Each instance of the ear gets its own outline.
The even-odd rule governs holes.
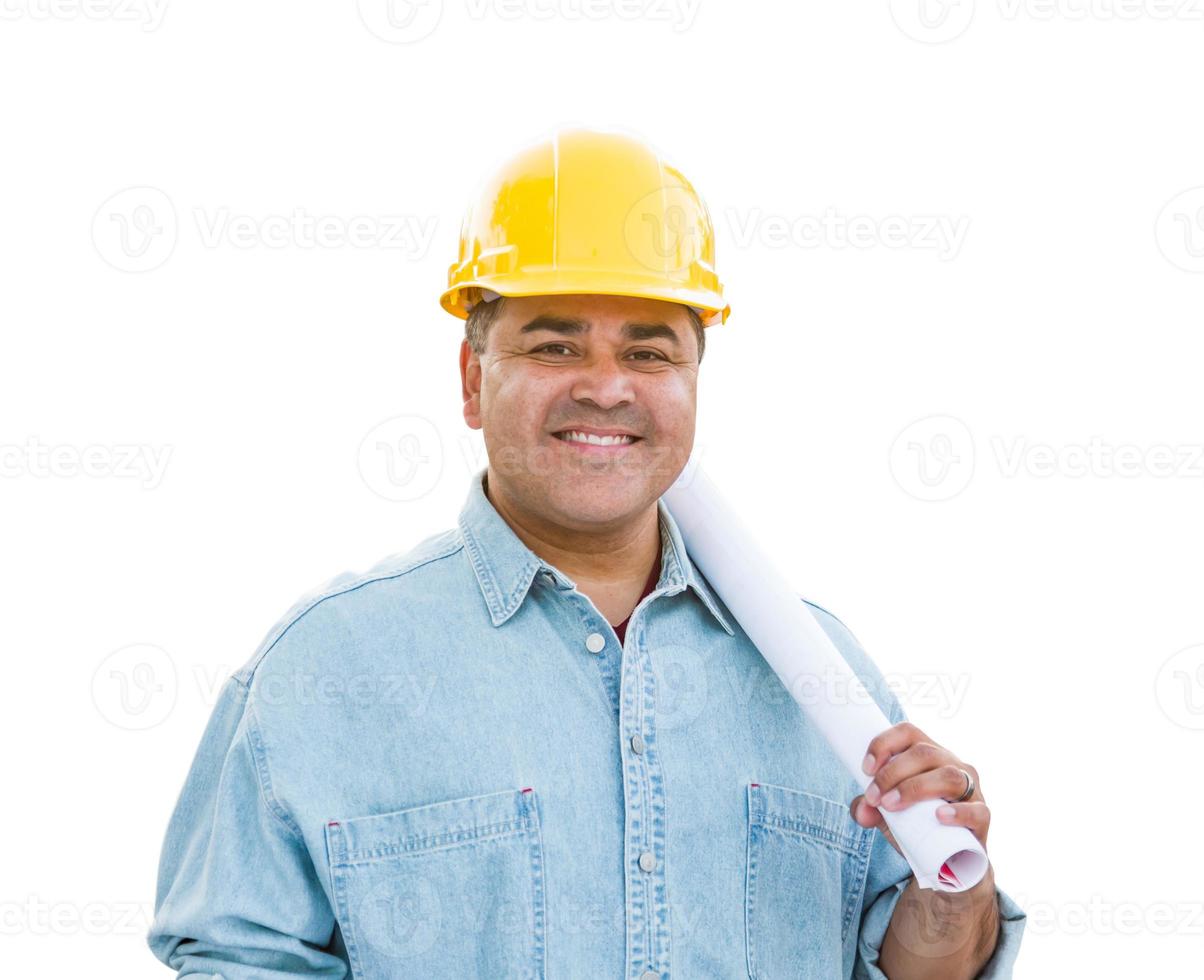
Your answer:
[[[462,384],[463,411],[465,420],[470,428],[481,429],[480,406],[480,394],[482,373],[479,359],[470,346],[467,339],[463,339],[461,345],[459,362]]]

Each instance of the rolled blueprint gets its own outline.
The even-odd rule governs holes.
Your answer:
[[[740,623],[742,628],[863,790],[872,779],[860,769],[870,741],[892,725],[797,593],[757,544],[739,517],[693,459],[663,498],[678,525],[689,555]],[[898,812],[880,811],[921,887],[959,893],[981,882],[989,864],[984,849],[968,829],[940,823],[935,813],[942,800],[925,800]],[[820,676],[844,682],[849,695],[842,704],[802,694],[813,689],[805,682]]]

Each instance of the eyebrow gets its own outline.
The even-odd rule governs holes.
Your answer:
[[[544,314],[537,317],[520,328],[519,335],[543,330],[564,335],[578,335],[588,332],[590,324],[581,319]],[[675,348],[680,348],[681,344],[676,332],[668,324],[661,322],[647,323],[629,322],[623,326],[623,336],[630,340],[665,339],[671,342]]]

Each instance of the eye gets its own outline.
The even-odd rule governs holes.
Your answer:
[[[667,361],[668,359],[658,351],[654,350],[644,349],[643,350],[635,351],[631,356],[638,360],[648,361],[651,360],[658,360]],[[558,349],[568,354],[572,354],[572,349],[563,343],[556,342],[552,342],[533,349],[531,353],[555,353],[554,349]],[[641,357],[638,355],[651,355],[648,357]]]

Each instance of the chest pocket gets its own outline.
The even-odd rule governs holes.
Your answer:
[[[853,822],[846,805],[802,791],[764,784],[748,785],[749,821],[748,825],[745,916],[748,971],[753,980],[783,980],[787,978],[832,978],[850,976],[858,931],[852,927],[859,918],[874,832]]]
[[[394,812],[329,821],[325,829],[336,910],[355,980],[418,976],[443,977],[486,976],[540,980],[544,977],[545,915],[543,856],[537,801],[532,789],[461,798]]]

